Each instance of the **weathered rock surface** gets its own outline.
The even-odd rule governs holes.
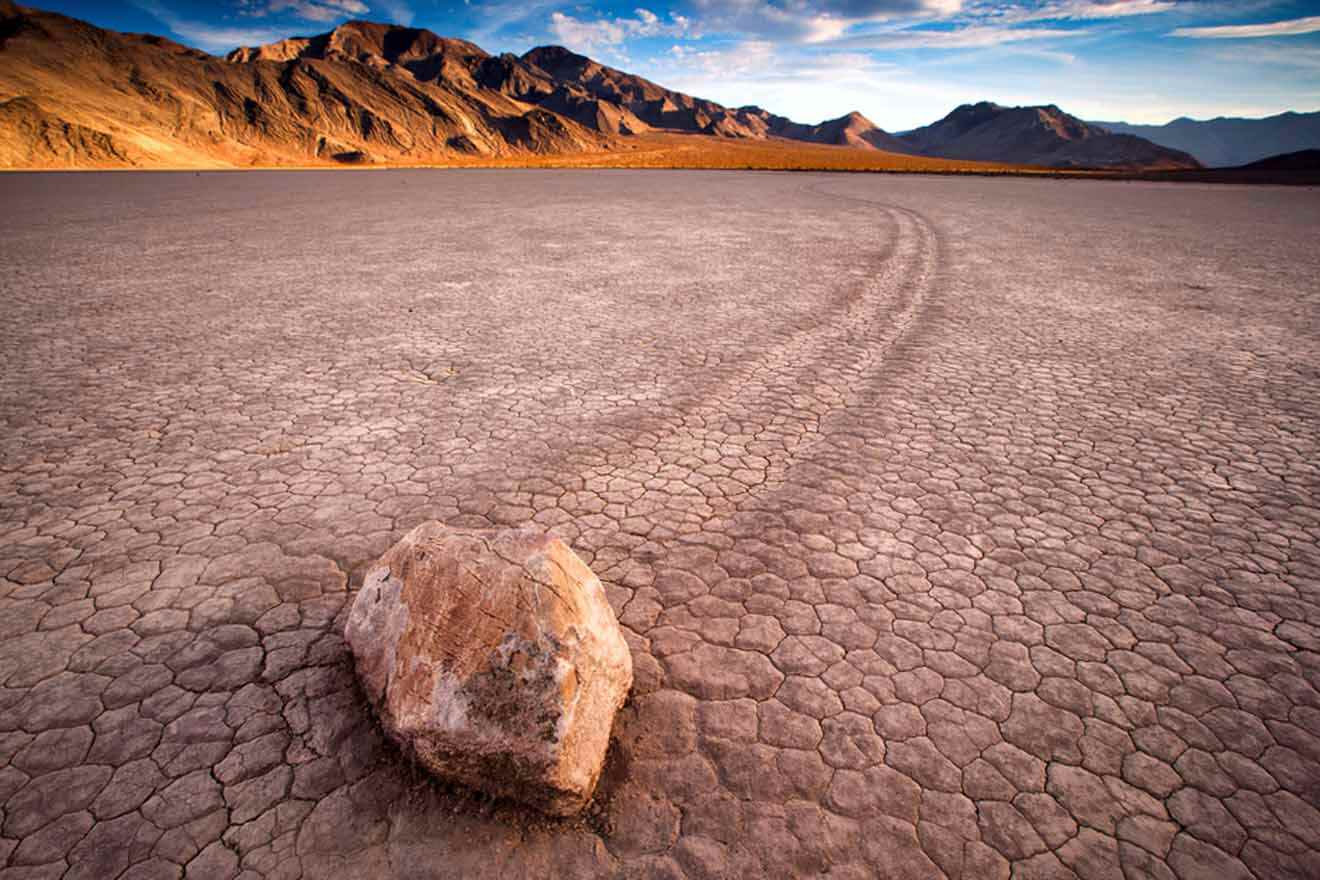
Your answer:
[[[632,686],[632,658],[598,578],[562,541],[531,530],[463,531],[432,522],[417,527],[385,554],[367,575],[345,628],[361,681],[388,734],[437,776],[526,802],[556,816],[582,810],[594,792],[606,754],[613,720]]]

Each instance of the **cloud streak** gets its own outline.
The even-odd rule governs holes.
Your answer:
[[[1297,72],[1308,73],[1315,75],[1320,74],[1320,48],[1314,48],[1273,44],[1259,45],[1234,45],[1228,44],[1212,50],[1213,57],[1225,63],[1248,66],[1270,66],[1280,68],[1290,68]],[[1320,105],[1320,100],[1314,104]]]
[[[156,0],[130,0],[133,4],[162,22],[180,40],[212,53],[222,53],[239,46],[259,45],[276,42],[291,36],[287,27],[230,25],[207,22],[181,16]],[[254,19],[287,14],[307,21],[328,24],[350,17],[362,17],[377,11],[394,24],[411,25],[416,15],[406,0],[372,0],[371,6],[361,0],[267,0],[240,6],[240,14]]]
[[[1262,38],[1298,35],[1320,32],[1320,16],[1307,17],[1268,23],[1241,25],[1178,28],[1171,32],[1172,36],[1203,39],[1239,39]]]
[[[617,46],[632,38],[667,37],[679,38],[687,35],[691,30],[691,21],[683,16],[675,14],[666,22],[647,9],[638,8],[633,17],[604,18],[593,20],[583,20],[557,11],[551,14],[551,30],[559,41],[572,48],[584,51]]]
[[[213,53],[223,52],[238,46],[264,44],[278,41],[289,35],[277,29],[261,27],[253,28],[216,25],[183,18],[162,5],[151,0],[134,0],[134,5],[161,21],[177,37],[188,44]]]
[[[254,2],[246,4],[243,13],[247,15],[259,17],[288,14],[305,20],[319,22],[329,22],[348,16],[360,16],[369,12],[369,7],[361,0],[267,0],[260,3]]]
[[[472,18],[472,24],[462,35],[478,43],[486,43],[494,40],[507,38],[511,33],[532,30],[540,33],[549,15],[555,8],[564,6],[562,0],[521,0],[514,6],[500,0],[464,0],[465,9]]]
[[[860,49],[905,50],[912,49],[965,49],[984,48],[1014,43],[1051,39],[1063,39],[1085,35],[1083,30],[1048,28],[1007,28],[988,26],[969,26],[951,30],[910,30],[848,37],[832,41],[832,46]]]
[[[372,4],[374,7],[383,10],[389,18],[390,22],[410,27],[415,19],[415,12],[408,3],[403,0],[380,0]]]
[[[810,3],[799,0],[693,0],[698,22],[703,32],[737,34],[744,38],[765,39],[804,43],[823,43],[843,36],[856,25],[893,21],[926,21],[949,17],[959,12],[963,6],[962,0],[816,0]]]
[[[1049,0],[1043,3],[1016,3],[988,0],[967,3],[962,0],[692,0],[698,13],[697,19],[703,31],[801,43],[826,43],[855,36],[858,29],[883,23],[898,29],[940,21],[961,23],[964,27],[1004,27],[1033,22],[1090,22],[1161,14],[1188,7],[1188,0]],[[1029,38],[1006,38],[997,42],[1014,42]]]
[[[1029,21],[1091,21],[1116,19],[1165,13],[1174,11],[1184,4],[1176,0],[1056,0],[1034,8],[1023,7],[1015,8],[996,3],[986,11],[987,17],[1000,21],[1024,22]]]

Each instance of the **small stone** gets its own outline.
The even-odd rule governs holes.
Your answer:
[[[553,815],[569,815],[580,811],[592,797],[602,767],[615,714],[632,688],[632,657],[598,578],[563,542],[530,530],[467,531],[427,522],[412,531],[371,568],[349,614],[345,635],[356,659],[357,672],[387,734],[436,775],[498,795],[524,801]]]

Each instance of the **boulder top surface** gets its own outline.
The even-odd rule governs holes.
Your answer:
[[[483,531],[453,529],[432,521],[415,528],[369,570],[346,624],[346,636],[355,656],[359,678],[388,735],[435,775],[530,804],[552,814],[574,814],[589,802],[602,768],[613,719],[632,685],[632,659],[598,577],[562,541],[529,528]]]

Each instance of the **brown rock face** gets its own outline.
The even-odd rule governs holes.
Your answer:
[[[598,578],[562,541],[529,530],[465,531],[426,522],[388,551],[368,574],[346,624],[346,638],[354,653],[358,675],[388,734],[437,776],[528,803],[555,816],[581,811],[594,792],[608,746],[613,719],[632,685],[632,658]]]

